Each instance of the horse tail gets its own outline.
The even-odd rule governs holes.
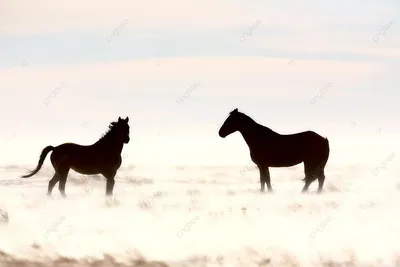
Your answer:
[[[325,153],[326,157],[326,160],[328,160],[330,152],[330,147],[328,138],[325,138],[326,142]]]
[[[44,148],[41,154],[39,159],[38,164],[35,170],[31,171],[30,174],[28,174],[20,177],[23,178],[28,178],[36,174],[41,168],[47,155],[50,151],[54,150],[54,147],[52,146],[48,146]]]
[[[324,169],[329,157],[330,151],[329,141],[326,137],[325,139],[325,143],[326,143],[324,147],[323,153],[322,157],[323,155],[323,160],[320,167],[321,167],[321,170],[323,174],[323,169]]]

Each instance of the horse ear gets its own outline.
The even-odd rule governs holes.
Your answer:
[[[239,112],[238,111],[238,109],[236,107],[234,110],[229,113],[231,114]]]
[[[119,117],[118,120],[119,123],[121,121],[121,117]]]
[[[129,117],[126,117],[125,122],[128,123],[129,121]]]

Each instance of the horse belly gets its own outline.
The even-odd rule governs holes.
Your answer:
[[[297,165],[303,162],[302,160],[294,159],[292,160],[277,160],[269,162],[267,165],[271,167],[289,167]]]
[[[304,159],[302,158],[300,153],[297,151],[287,151],[286,149],[282,149],[280,150],[264,151],[264,153],[256,153],[253,157],[257,160],[255,161],[260,162],[264,165],[271,167],[289,167],[302,163]]]
[[[73,165],[75,166],[71,166],[71,169],[78,173],[84,174],[87,175],[100,174],[101,172],[101,170],[94,167],[90,168],[87,167],[89,166],[85,166],[79,167],[81,166],[77,166]]]
[[[104,168],[104,164],[96,157],[86,156],[83,153],[81,156],[76,158],[70,162],[70,168],[79,173],[88,175],[97,174],[101,173],[103,168]]]
[[[272,167],[288,167],[296,165],[302,163],[304,159],[301,155],[298,150],[288,149],[281,149],[283,150],[276,151],[276,153],[271,157],[271,161]]]

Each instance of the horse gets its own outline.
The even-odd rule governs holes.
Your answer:
[[[267,184],[268,192],[273,192],[270,179],[269,167],[288,167],[304,163],[305,178],[303,180],[305,184],[301,192],[305,194],[312,182],[318,179],[318,193],[322,192],[325,179],[324,169],[329,157],[330,148],[328,139],[323,137],[312,131],[308,131],[292,134],[282,135],[258,123],[244,113],[239,112],[237,108],[230,112],[228,117],[219,130],[219,136],[224,138],[233,133],[239,131],[249,147],[251,159],[257,166],[260,174],[261,192],[265,192],[265,183]]]
[[[98,141],[91,145],[81,145],[73,143],[65,143],[55,147],[50,145],[44,148],[41,153],[36,169],[21,178],[27,178],[36,174],[41,168],[48,153],[52,151],[50,159],[55,172],[55,174],[49,182],[47,195],[51,196],[53,187],[59,182],[59,190],[62,196],[66,198],[65,187],[69,171],[71,169],[79,173],[87,175],[102,174],[106,179],[106,196],[112,196],[115,182],[114,178],[122,163],[121,153],[124,144],[128,144],[130,140],[129,133],[130,128],[128,124],[130,118],[122,119],[119,117],[117,122],[111,122],[108,130]]]

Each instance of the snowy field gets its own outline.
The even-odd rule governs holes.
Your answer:
[[[260,194],[257,170],[253,166],[207,167],[129,167],[121,168],[116,178],[115,197],[112,201],[105,202],[105,181],[101,176],[83,176],[71,171],[66,187],[67,199],[62,199],[56,185],[53,191],[53,199],[46,198],[47,184],[54,171],[46,164],[37,175],[27,179],[18,178],[33,166],[8,166],[1,169],[0,188],[0,266],[230,266],[307,266],[400,266],[400,233],[399,212],[400,170],[392,156],[379,169],[375,166],[327,165],[325,191],[322,195],[315,194],[317,183],[313,183],[308,194],[300,194],[303,184],[303,164],[290,168],[270,169],[274,194]]]

